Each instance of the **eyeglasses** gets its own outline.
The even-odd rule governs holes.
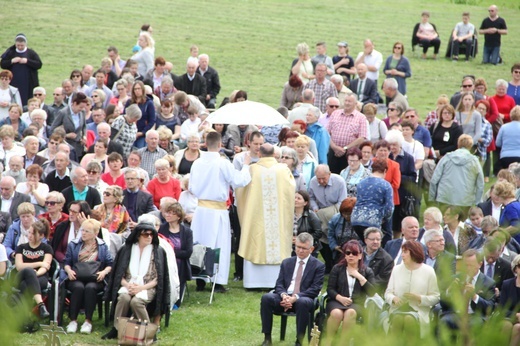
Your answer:
[[[41,96],[44,94],[39,93],[35,93],[34,96]]]
[[[284,159],[289,160],[287,159],[292,159],[292,157],[286,156],[282,156],[279,158]]]
[[[388,111],[396,111],[396,108],[388,108]]]
[[[113,195],[109,192],[105,191],[103,193],[104,196],[109,197]]]
[[[45,205],[52,206],[53,206],[59,203],[56,201],[45,201]]]
[[[79,214],[80,212],[81,211],[77,211],[69,209],[69,214]]]
[[[90,174],[97,174],[100,172],[93,170],[88,170],[87,173]]]
[[[402,49],[402,47],[400,46],[395,46],[394,49]]]
[[[359,252],[355,251],[346,251],[345,254],[345,256],[350,256],[350,255],[354,256],[358,256],[359,254]]]
[[[472,83],[471,85],[462,85],[463,88],[469,88],[473,87]]]
[[[81,76],[81,75],[73,75],[72,78],[82,77]]]
[[[147,237],[145,238],[153,237],[153,232],[143,232],[139,235],[144,238]]]
[[[50,141],[49,144],[56,145],[60,144],[61,143],[57,142]]]
[[[339,105],[328,105],[328,107],[333,108],[339,108]]]
[[[516,70],[512,72],[515,74],[520,74],[520,70]]]
[[[0,77],[0,80],[11,80],[7,77]]]

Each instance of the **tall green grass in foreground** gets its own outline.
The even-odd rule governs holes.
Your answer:
[[[510,66],[520,59],[520,13],[517,0],[498,0],[500,15],[506,19],[510,34],[503,37],[502,52],[505,64],[497,66],[482,66],[480,53],[474,61],[453,63],[442,58],[437,61],[420,59],[411,52],[410,41],[413,27],[420,19],[420,12],[427,9],[432,12],[431,21],[436,24],[442,41],[440,53],[443,57],[450,32],[466,10],[471,11],[471,22],[478,27],[487,13],[488,2],[478,1],[468,5],[456,4],[448,0],[404,0],[397,2],[378,0],[323,1],[265,0],[219,1],[157,0],[150,2],[131,0],[123,1],[89,1],[23,0],[3,3],[0,13],[0,51],[11,45],[16,34],[22,31],[27,35],[30,47],[38,52],[44,65],[40,73],[40,82],[47,90],[49,104],[53,89],[75,69],[87,64],[98,66],[109,45],[116,45],[125,59],[131,56],[131,48],[135,45],[139,28],[145,21],[153,24],[156,43],[156,56],[164,56],[174,64],[174,72],[182,75],[191,44],[198,44],[201,53],[209,53],[212,66],[220,72],[222,87],[219,101],[235,89],[247,89],[250,99],[277,107],[283,85],[287,79],[297,43],[306,42],[312,47],[318,40],[329,43],[328,55],[335,55],[337,41],[348,41],[353,58],[362,48],[364,38],[371,38],[386,59],[397,39],[404,42],[407,56],[411,59],[413,77],[408,80],[408,94],[410,105],[418,108],[422,117],[434,107],[438,94],[452,94],[458,90],[463,75],[470,74],[487,79],[491,95],[497,78],[510,79]],[[196,292],[194,283],[189,284],[191,296],[186,298],[181,309],[173,312],[169,328],[162,328],[158,341],[165,345],[260,345],[262,340],[259,307],[261,292],[246,292],[239,283],[230,282],[230,292],[217,294],[215,302],[209,307],[209,292]],[[3,301],[0,305],[0,345],[39,345],[43,344],[43,333],[19,334],[9,322],[20,313],[5,311]],[[94,316],[94,332],[90,335],[61,335],[63,345],[99,345],[116,343],[102,341],[101,337],[107,330],[97,318],[97,311]],[[416,340],[412,341],[359,329],[355,344],[386,345],[420,344]],[[499,324],[489,324],[474,331],[475,345],[504,345]],[[279,345],[292,345],[295,339],[294,319],[289,319],[286,341]],[[277,342],[279,334],[279,318],[274,317],[273,340]],[[419,342],[425,345],[436,344],[434,338]],[[483,50],[483,37],[479,35],[479,51]]]

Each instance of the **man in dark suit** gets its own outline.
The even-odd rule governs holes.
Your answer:
[[[391,256],[396,264],[400,264],[402,259],[401,258],[402,253],[401,249],[403,242],[413,240],[417,240],[419,233],[419,222],[414,216],[410,216],[403,219],[401,226],[402,234],[402,238],[392,240],[387,243],[384,248],[387,253]]]
[[[455,311],[454,306],[462,307],[468,311],[471,325],[482,324],[494,308],[495,285],[494,281],[479,271],[483,261],[482,255],[476,249],[467,249],[462,256],[462,270],[454,279],[451,285],[445,292],[445,295],[441,290],[441,302],[443,310],[441,314],[441,321],[445,323],[450,329],[454,330],[459,328],[460,318],[459,316],[460,312]],[[460,302],[459,299],[464,299],[464,302]],[[458,301],[456,305],[452,304]]]
[[[296,312],[297,338],[296,345],[301,345],[303,341],[309,321],[310,315],[314,308],[314,299],[318,296],[323,284],[325,269],[325,265],[310,254],[314,251],[313,242],[313,238],[309,233],[303,232],[296,237],[296,256],[284,260],[281,265],[279,274],[274,292],[264,294],[261,299],[261,309],[262,331],[265,336],[262,346],[267,346],[272,345],[271,331],[272,332],[273,313],[279,313],[290,310]]]
[[[111,127],[108,123],[102,122],[97,125],[97,139],[103,139],[107,140],[108,144],[107,150],[107,154],[111,154],[113,152],[117,152],[124,158],[124,153],[123,148],[121,144],[115,141],[110,140],[111,131]],[[95,143],[88,148],[88,153],[94,153],[94,149]]]
[[[364,264],[371,268],[374,273],[375,277],[374,285],[381,296],[386,289],[394,264],[392,257],[381,247],[381,243],[383,235],[382,231],[380,229],[373,227],[369,227],[364,232],[364,238],[366,246],[364,250]]]
[[[27,154],[23,156],[24,162],[24,166],[25,170],[29,165],[36,164],[40,166],[48,160],[41,156],[37,155],[39,148],[39,141],[37,137],[33,136],[28,136],[24,138],[23,143]]]
[[[456,266],[455,257],[456,256],[445,250],[445,242],[443,234],[440,230],[427,230],[424,235],[424,239],[427,249],[424,263],[434,268],[437,277],[439,289],[444,290],[449,286],[455,273]]]
[[[502,246],[501,242],[493,237],[490,237],[485,241],[483,250],[484,258],[483,264],[481,265],[480,270],[483,274],[494,280],[497,288],[501,291],[503,281],[515,277],[511,269],[511,263],[508,261],[500,257],[502,252]]]
[[[138,217],[142,215],[157,210],[153,203],[152,195],[139,189],[139,172],[133,168],[126,168],[124,175],[126,187],[123,193],[124,197],[123,200],[123,204],[131,217],[131,221],[129,223],[129,227],[132,228],[137,224]]]
[[[495,201],[496,196],[495,198],[493,191],[493,185],[490,190],[490,198],[489,198],[485,201],[478,204],[477,205],[482,211],[484,216],[493,215],[493,211],[495,211],[495,215],[499,220],[501,216],[503,211],[504,207],[502,204],[497,201]]]
[[[16,182],[13,177],[9,176],[1,177],[0,184],[1,193],[0,204],[0,210],[9,213],[12,221],[19,217],[18,214],[17,209],[20,204],[24,202],[30,202],[30,196],[15,191]]]
[[[69,214],[68,206],[70,202],[77,200],[82,200],[87,202],[92,209],[97,205],[101,204],[101,198],[97,190],[88,186],[88,175],[85,169],[81,167],[77,167],[71,171],[70,177],[72,185],[64,189],[62,193],[65,198],[65,204],[63,208],[63,212]]]
[[[202,104],[206,104],[206,94],[207,96],[206,82],[205,78],[196,72],[198,66],[197,62],[191,60],[187,62],[187,73],[183,74],[180,78],[179,85],[176,85],[176,89],[186,92],[187,94],[196,96],[200,100]]]
[[[351,81],[349,88],[353,93],[357,94],[358,98],[363,104],[372,103],[378,104],[379,95],[377,91],[376,82],[366,77],[367,70],[367,66],[363,63],[361,63],[356,66],[357,70],[358,76],[359,77]]]
[[[203,76],[206,81],[207,90],[207,94],[205,102],[205,106],[209,109],[216,109],[216,98],[219,93],[221,88],[218,73],[213,67],[209,66],[209,56],[206,54],[200,54],[198,60],[199,58],[199,66],[196,72],[202,76]]]

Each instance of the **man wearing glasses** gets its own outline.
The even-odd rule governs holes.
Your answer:
[[[463,77],[463,78],[461,86],[461,90],[457,92],[452,96],[450,100],[450,104],[456,109],[461,99],[461,96],[462,92],[471,92],[474,94],[475,102],[476,102],[484,98],[483,95],[482,95],[475,90],[475,80],[474,76],[468,75],[467,75]]]
[[[403,119],[410,122],[414,127],[414,133],[413,138],[418,141],[423,145],[425,153],[425,157],[429,157],[429,153],[432,143],[431,136],[427,128],[419,124],[419,117],[416,109],[412,108],[407,108],[403,116]]]
[[[500,57],[501,35],[507,35],[508,32],[506,23],[504,19],[498,16],[498,9],[496,5],[493,5],[488,8],[489,16],[483,20],[479,32],[480,34],[484,34],[485,38],[484,46],[483,59],[483,64],[490,63],[496,65],[501,60]]]
[[[512,79],[509,83],[508,85],[507,94],[512,97],[515,101],[516,105],[520,105],[520,63],[515,63],[511,68]]]
[[[376,286],[378,293],[382,294],[386,289],[394,264],[392,257],[381,247],[383,234],[380,229],[373,227],[369,227],[364,232],[364,240],[366,245],[364,249],[364,263],[373,270],[375,277],[374,285]]]
[[[326,111],[326,100],[330,97],[336,97],[338,96],[336,88],[329,80],[325,78],[327,74],[327,65],[323,63],[320,63],[316,65],[315,74],[316,78],[312,80],[305,85],[304,89],[310,89],[314,91],[315,95],[314,106],[318,107],[322,113]]]

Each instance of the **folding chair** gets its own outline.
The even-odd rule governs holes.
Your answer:
[[[212,304],[212,300],[213,301],[216,282],[216,277],[219,271],[220,248],[212,249],[207,247],[205,248],[204,263],[204,267],[197,273],[192,274],[192,279],[196,280],[198,279],[203,280],[208,283],[211,283],[211,278],[213,280],[209,304]],[[192,265],[192,271],[194,268]]]

